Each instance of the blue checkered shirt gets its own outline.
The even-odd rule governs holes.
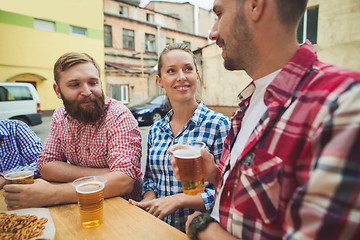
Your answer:
[[[170,161],[170,157],[166,152],[171,145],[191,141],[200,141],[206,143],[208,151],[212,153],[217,164],[218,164],[221,156],[224,141],[229,129],[229,119],[224,115],[208,109],[203,102],[201,102],[190,119],[177,136],[174,136],[170,127],[169,122],[173,114],[172,110],[161,120],[153,124],[150,128],[148,137],[147,156],[147,160],[143,188],[143,192],[153,190],[158,198],[177,194],[182,192],[181,182],[175,179]],[[193,209],[182,208],[162,219],[166,222],[182,231],[185,231],[185,224],[187,216],[193,213]],[[211,212],[214,203],[215,189],[215,185],[205,182],[206,190],[201,194],[207,211]]]
[[[35,176],[39,175],[36,165],[37,165],[38,156],[42,149],[41,139],[34,133],[28,125],[23,122],[15,120],[0,120],[0,174],[3,175],[9,172],[17,170],[34,170]]]

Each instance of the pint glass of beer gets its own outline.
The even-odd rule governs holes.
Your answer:
[[[105,177],[99,176],[90,176],[77,179],[72,183],[76,190],[78,198],[78,203],[80,211],[80,215],[81,223],[84,228],[90,228],[95,227],[100,225],[103,219],[103,205],[104,197],[103,193],[105,184],[107,180]]]
[[[5,175],[4,177],[6,181],[6,184],[30,184],[34,183],[34,171],[14,171],[16,172],[11,172]]]
[[[179,170],[183,192],[188,195],[196,195],[201,193],[205,190],[204,181],[204,176],[202,159],[201,155],[200,150],[205,147],[205,143],[201,142],[188,142],[190,143],[182,144],[180,147],[173,151],[174,156]]]

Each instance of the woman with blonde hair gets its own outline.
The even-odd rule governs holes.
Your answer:
[[[143,189],[143,199],[141,202],[129,201],[182,231],[185,231],[185,227],[186,217],[191,214],[196,210],[199,210],[211,212],[213,206],[215,193],[213,184],[205,182],[205,191],[199,195],[193,196],[185,195],[182,190],[181,183],[174,178],[172,167],[170,161],[170,157],[167,151],[170,146],[179,143],[184,143],[190,141],[197,141],[204,142],[208,151],[214,155],[216,163],[219,163],[224,141],[229,128],[229,119],[224,115],[208,109],[203,102],[196,99],[196,95],[199,79],[199,73],[196,66],[195,57],[187,45],[180,43],[175,43],[167,46],[162,52],[159,58],[158,67],[157,83],[166,93],[171,109],[163,119],[153,124],[149,131],[146,168]]]

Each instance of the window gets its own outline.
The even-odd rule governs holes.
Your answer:
[[[134,49],[134,32],[133,30],[123,29],[123,48]]]
[[[112,86],[111,87],[111,97],[123,103],[123,104],[127,104],[129,103],[128,92],[128,85],[114,85]]]
[[[154,15],[149,13],[147,13],[146,16],[146,21],[150,23],[153,23],[154,21]]]
[[[123,6],[119,6],[119,14],[125,17],[128,17],[128,8]]]
[[[191,50],[191,42],[185,41],[182,42],[189,47]]]
[[[56,28],[55,30],[55,23],[50,21],[42,20],[38,19],[34,19],[34,28],[36,29],[48,31],[55,32]]]
[[[87,32],[86,28],[78,27],[74,26],[70,26],[70,34],[80,36],[86,37],[87,36]]]
[[[171,44],[175,42],[175,39],[170,37],[166,37],[166,45],[167,45]]]
[[[104,25],[104,43],[106,47],[111,47],[112,45],[112,27],[109,25]]]
[[[0,101],[14,101],[29,100],[33,100],[33,97],[31,93],[29,88],[24,86],[0,86]]]
[[[156,45],[155,35],[151,34],[145,34],[145,51],[151,52],[155,52],[156,50],[155,44]]]
[[[317,42],[317,38],[318,18],[318,5],[317,7],[311,8],[310,8],[305,12],[303,17],[300,22],[297,33],[298,43],[303,43],[308,39],[312,44],[316,44]]]

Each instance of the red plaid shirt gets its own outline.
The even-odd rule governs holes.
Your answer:
[[[268,87],[264,97],[264,102],[268,109],[251,135],[244,150],[237,159],[236,164],[229,169],[229,161],[230,150],[239,131],[244,113],[249,103],[252,92],[247,88],[241,94],[240,108],[233,117],[230,131],[225,141],[217,182],[216,196],[220,198],[219,216],[221,225],[236,237],[244,239],[355,239],[360,237],[360,79],[359,73],[323,63],[318,60],[310,43],[305,42]],[[231,171],[225,183],[222,179],[226,170]],[[283,113],[276,122],[279,112]],[[292,100],[292,96],[297,91],[296,97]],[[222,185],[223,193],[219,194]]]
[[[94,124],[87,124],[81,123],[69,116],[63,107],[58,108],[53,115],[48,136],[38,161],[38,168],[41,169],[46,163],[54,161],[67,161],[74,165],[86,167],[99,168],[108,168],[112,171],[121,171],[137,181],[136,182],[132,196],[138,199],[141,194],[142,173],[141,168],[141,137],[137,122],[134,118],[129,110],[121,103],[111,98],[105,97],[105,111],[101,118]]]

